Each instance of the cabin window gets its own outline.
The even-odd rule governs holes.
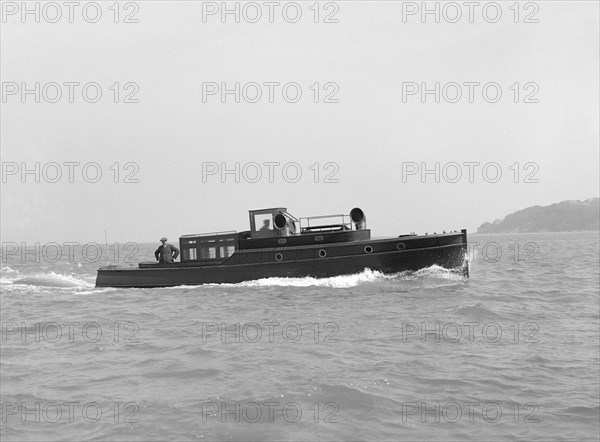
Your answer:
[[[226,259],[233,255],[237,249],[237,235],[233,232],[227,232],[226,234],[220,235],[216,234],[198,235],[192,239],[188,238],[180,238],[182,250],[182,261],[200,261],[220,259]]]
[[[194,248],[186,248],[182,250],[182,260],[185,261],[197,260],[197,250]]]
[[[228,258],[235,253],[235,246],[226,246],[228,247],[221,246],[219,252],[220,250],[220,258]]]
[[[273,231],[272,213],[266,214],[258,214],[254,215],[254,223],[256,231],[266,231],[264,230]]]
[[[219,240],[219,248],[220,258],[227,258],[234,254],[236,249],[235,244],[235,239],[233,238],[225,238]]]
[[[215,259],[216,257],[216,241],[214,240],[210,240],[208,241],[201,241],[200,246],[200,255],[202,260]]]

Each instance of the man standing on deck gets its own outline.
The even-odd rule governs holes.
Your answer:
[[[155,256],[156,260],[160,263],[173,263],[178,256],[180,252],[178,248],[173,245],[167,243],[167,238],[163,236],[160,240],[162,244],[155,252]]]

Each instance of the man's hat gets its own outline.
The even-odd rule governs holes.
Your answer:
[[[167,241],[167,238],[165,237],[163,237],[159,240],[162,242],[163,241]]]

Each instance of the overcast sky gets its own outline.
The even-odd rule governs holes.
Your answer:
[[[461,1],[450,6],[439,2],[440,23],[433,14],[421,17],[420,2],[360,2],[300,3],[301,17],[294,23],[298,8],[279,1],[270,23],[268,6],[261,2],[240,8],[240,24],[233,15],[220,16],[220,2],[154,1],[120,4],[117,18],[111,2],[101,3],[102,16],[96,21],[94,7],[74,9],[70,24],[68,6],[40,4],[39,24],[34,14],[21,15],[21,2],[3,2],[1,41],[1,157],[2,161],[1,232],[3,242],[104,242],[104,229],[110,241],[156,241],[165,234],[174,242],[181,234],[248,229],[248,209],[284,206],[296,217],[345,212],[358,205],[365,211],[372,234],[378,236],[476,227],[525,207],[598,196],[599,170],[599,2],[530,2],[511,9],[512,2],[500,2],[502,16],[484,2],[472,12]],[[221,96],[221,87],[232,89],[240,82],[239,104],[234,93]],[[235,172],[221,177],[222,164],[233,170],[239,162],[239,184]],[[421,176],[422,164],[433,171],[437,162],[441,172]],[[437,81],[441,93],[421,94],[422,86],[434,90]],[[37,81],[40,91],[22,95],[23,87],[35,91]],[[23,166],[35,171],[22,177]],[[94,103],[98,86],[103,95]]]

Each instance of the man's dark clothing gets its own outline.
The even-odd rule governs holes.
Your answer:
[[[173,263],[173,260],[177,258],[180,252],[176,246],[167,243],[164,245],[159,246],[155,253],[155,258],[161,263]]]

